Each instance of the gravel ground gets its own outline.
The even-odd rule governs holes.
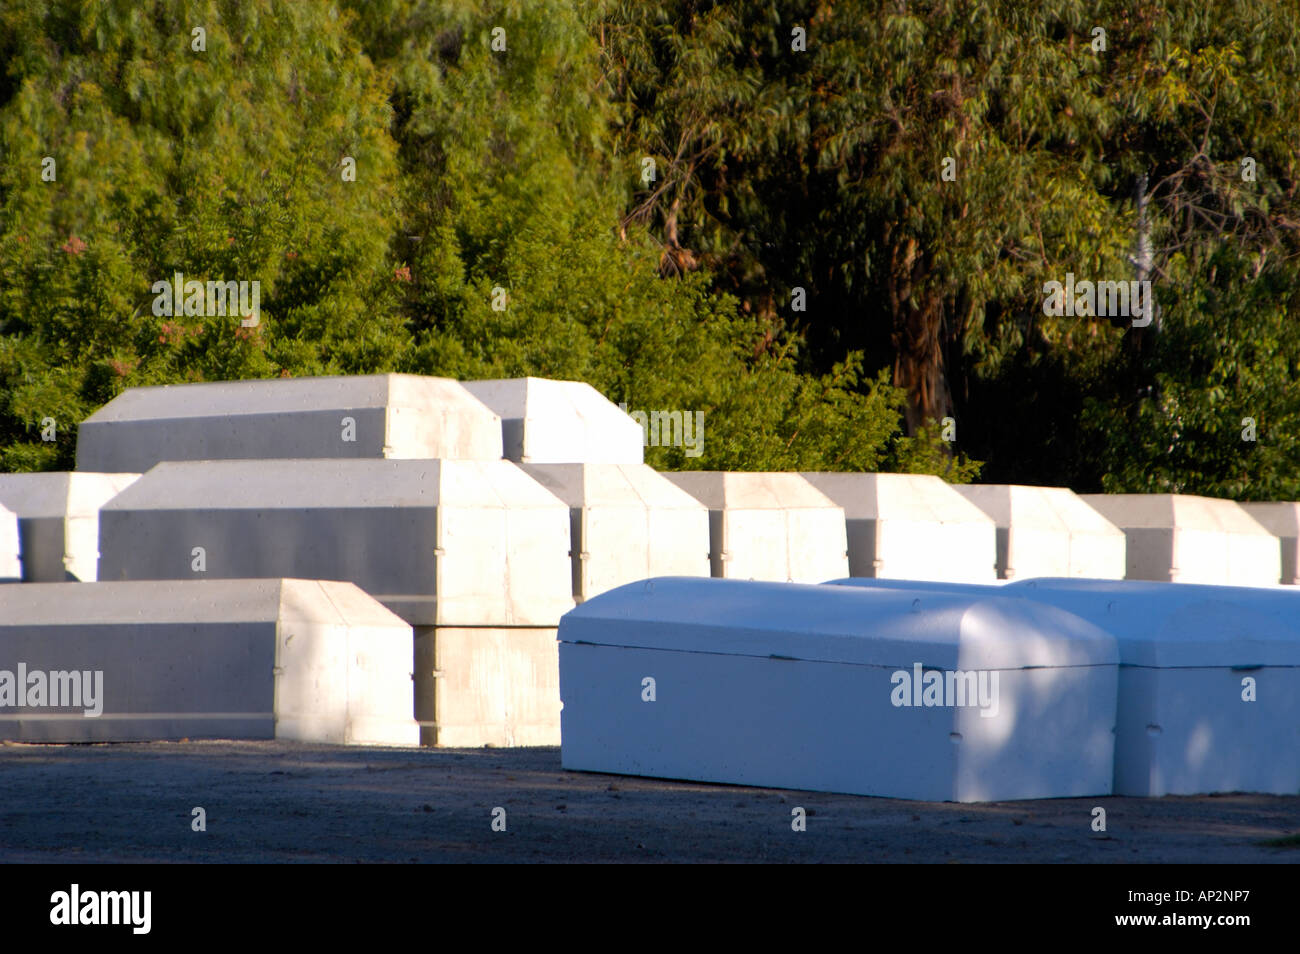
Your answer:
[[[1300,796],[1235,795],[1199,797],[1063,799],[981,804],[929,803],[565,772],[557,748],[459,750],[359,748],[271,742],[184,742],[94,745],[0,745],[0,861],[9,862],[797,862],[1300,863],[1300,836],[1281,848],[1263,842],[1300,834]],[[1092,832],[1092,808],[1106,808],[1107,832]],[[195,805],[206,809],[206,832],[190,830]],[[806,809],[807,831],[791,830],[794,807]],[[506,831],[492,831],[493,808],[506,810]]]

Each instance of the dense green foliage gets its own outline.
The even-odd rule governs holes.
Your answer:
[[[176,381],[397,370],[465,378],[531,375],[585,380],[628,408],[705,411],[704,456],[647,447],[656,466],[752,469],[885,469],[942,473],[951,480],[986,479],[1104,489],[1300,499],[1300,329],[1296,328],[1300,35],[1296,0],[1206,0],[1196,3],[959,0],[479,2],[260,0],[10,0],[0,21],[0,470],[70,467],[77,422],[126,386]],[[1069,274],[1098,281],[1150,277],[1160,313],[1147,329],[1104,318],[1044,315],[1042,284]],[[198,280],[260,280],[261,319],[155,316],[151,286],[177,272]],[[942,417],[956,419],[956,444],[939,440]],[[55,442],[40,439],[43,419],[59,423]],[[192,49],[192,29],[202,26],[207,48]],[[55,181],[42,178],[44,157],[56,160]]]
[[[619,143],[627,152],[658,155],[669,174],[639,194],[629,217],[658,226],[671,261],[705,268],[768,322],[797,323],[818,366],[856,348],[909,392],[909,424],[955,416],[959,446],[987,462],[982,478],[1116,491],[1176,490],[1243,497],[1300,496],[1300,331],[1290,319],[1296,304],[1300,79],[1300,19],[1295,2],[1006,2],[638,3],[613,3],[611,19],[625,26],[605,32],[606,72],[620,112]],[[1043,283],[1071,274],[1086,280],[1150,279],[1161,311],[1155,327],[1126,330],[1126,321],[1043,315]],[[1151,248],[1145,275],[1137,269],[1139,232]],[[791,53],[792,30],[805,27],[807,53]],[[795,286],[807,290],[806,314],[789,308]],[[1139,229],[1136,195],[1143,174],[1146,228]],[[1242,440],[1244,418],[1255,420],[1257,441]],[[1255,160],[1253,181],[1241,174],[1244,156]]]
[[[381,79],[337,21],[309,4],[141,4],[117,0],[103,4],[9,4],[0,23],[0,59],[6,69],[0,114],[0,332],[0,461],[7,470],[68,467],[72,458],[76,423],[126,386],[179,381],[363,371],[392,365],[408,340],[391,281],[388,242],[398,223],[396,150],[386,130],[392,115]],[[245,330],[238,318],[155,317],[151,285],[177,272],[201,281],[223,279],[261,281],[261,325]],[[375,172],[344,183],[337,166],[346,153]],[[190,24],[205,24],[206,52],[191,51]],[[56,421],[58,441],[40,441],[40,421]],[[54,158],[54,182],[42,180],[42,158]]]

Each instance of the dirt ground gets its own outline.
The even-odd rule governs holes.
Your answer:
[[[557,748],[452,750],[360,748],[269,742],[188,742],[96,745],[0,745],[0,862],[797,862],[1300,863],[1300,837],[1284,848],[1263,843],[1300,833],[1300,796],[1237,795],[1198,797],[1068,799],[964,805],[761,789],[566,772]],[[1092,808],[1106,808],[1107,831],[1092,831]],[[794,807],[806,810],[806,831],[791,830]],[[206,832],[192,831],[193,807],[206,812]],[[505,831],[493,831],[493,809],[505,808]]]

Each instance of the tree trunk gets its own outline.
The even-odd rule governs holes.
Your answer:
[[[911,435],[930,422],[940,421],[951,410],[951,397],[946,377],[942,343],[943,300],[936,292],[914,293],[929,272],[929,256],[918,254],[916,240],[909,237],[892,249],[888,291],[893,321],[892,341],[895,352],[893,383],[907,392],[905,419],[907,433]]]

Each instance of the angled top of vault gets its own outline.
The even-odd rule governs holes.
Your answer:
[[[78,470],[143,472],[161,461],[222,459],[343,458],[438,459],[501,459],[501,420],[455,380],[400,374],[255,380],[130,388],[88,418],[79,429],[77,460]]]
[[[581,382],[523,377],[519,378],[465,382],[465,388],[501,418],[504,457],[522,463],[642,463],[645,433],[636,421],[589,384]]]

